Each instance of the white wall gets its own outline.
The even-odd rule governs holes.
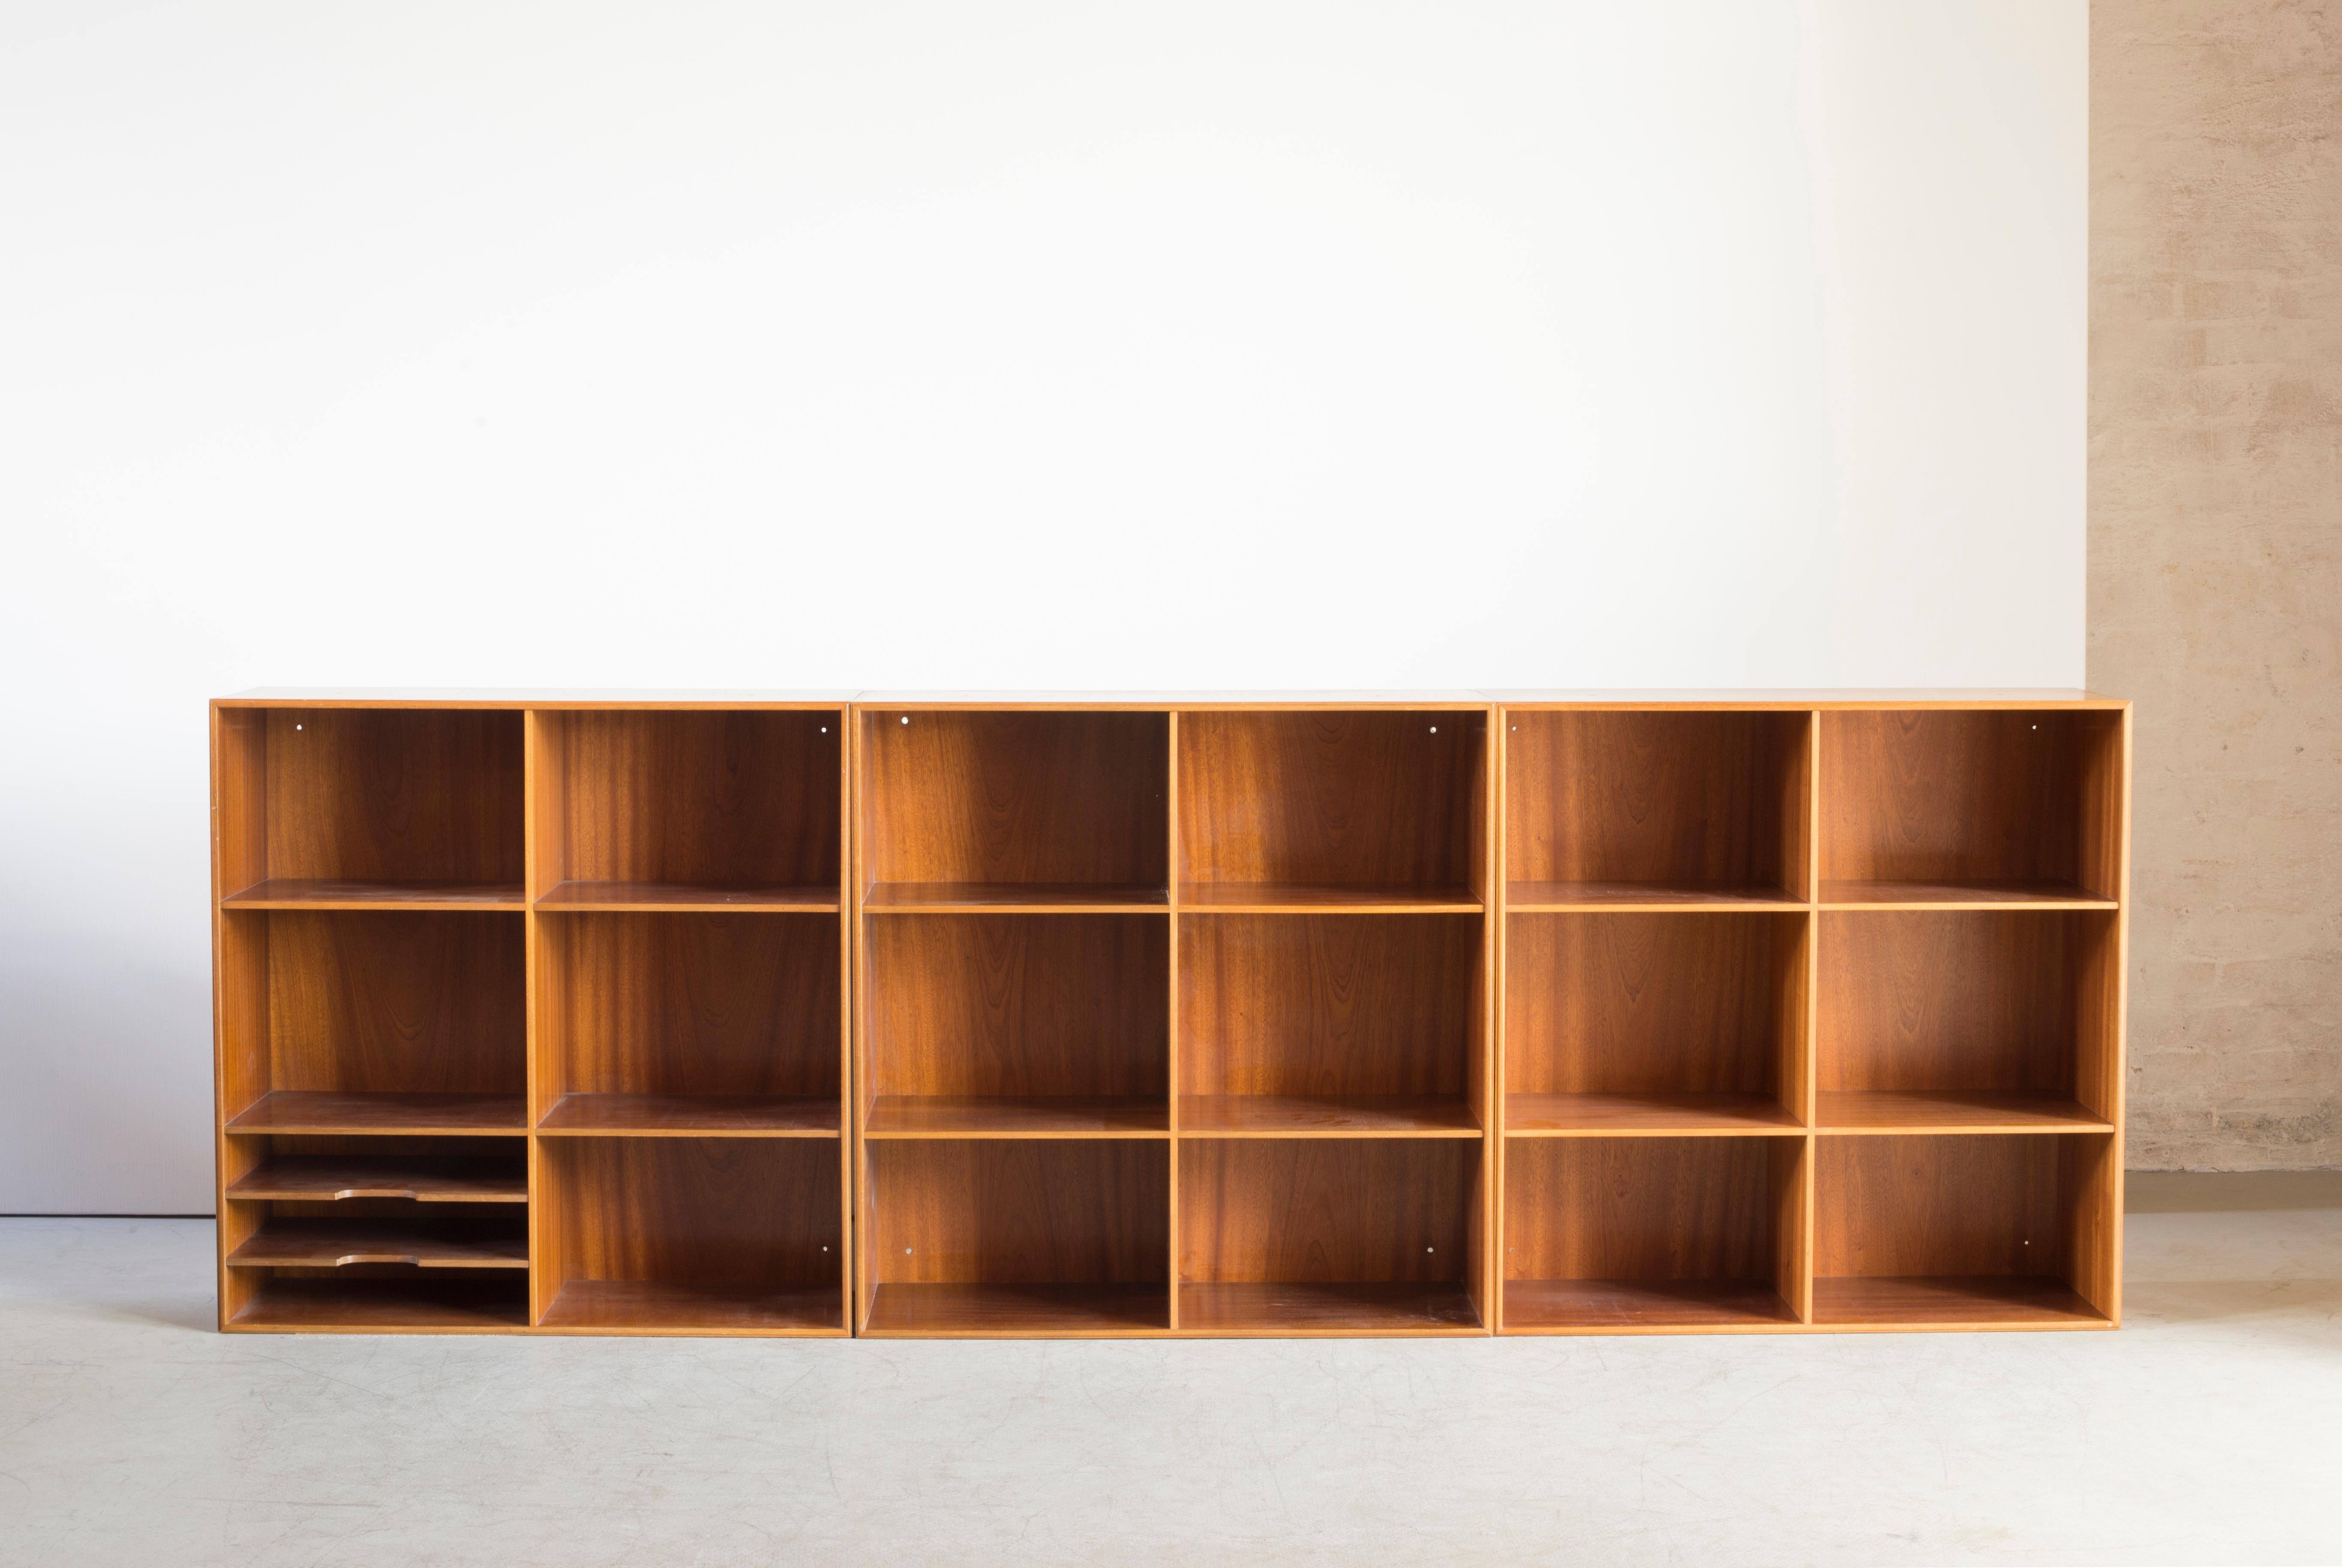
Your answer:
[[[128,4],[22,0],[0,9],[0,644],[18,690],[0,748],[0,1211],[205,1211],[210,1157],[204,698],[255,684],[1219,686],[2079,684],[2082,664],[2086,0],[1346,0],[1157,4]]]

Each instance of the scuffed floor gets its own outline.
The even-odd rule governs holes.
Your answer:
[[[2342,1178],[2164,1178],[2135,1187],[2128,1324],[2120,1333],[1318,1343],[924,1343],[222,1336],[213,1332],[208,1221],[0,1220],[0,1563],[15,1565],[618,1564],[1103,1563],[2342,1563]]]

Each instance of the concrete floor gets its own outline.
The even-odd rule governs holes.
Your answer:
[[[2342,1563],[2342,1173],[2317,1176],[2134,1179],[2127,1326],[2119,1333],[1319,1343],[1005,1343],[226,1337],[213,1333],[208,1221],[0,1220],[0,1563],[55,1565],[611,1564],[1101,1563]]]

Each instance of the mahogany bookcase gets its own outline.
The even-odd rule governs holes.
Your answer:
[[[1011,698],[858,694],[253,693],[213,704],[221,1326],[230,1330],[1014,1336],[1433,1334],[2112,1327],[2118,1320],[2129,707],[2083,693],[1456,694]]]

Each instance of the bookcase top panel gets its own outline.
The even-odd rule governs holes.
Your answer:
[[[836,708],[852,702],[856,694],[850,690],[588,688],[255,687],[215,700],[217,705],[235,707],[383,707],[512,709],[541,708]]]
[[[610,708],[818,708],[855,704],[885,708],[1108,709],[1164,710],[1177,708],[1476,708],[1496,704],[1521,708],[1795,710],[1818,708],[2125,708],[2127,700],[2073,688],[1552,689],[1032,691],[543,688],[255,687],[215,700],[225,707]]]

